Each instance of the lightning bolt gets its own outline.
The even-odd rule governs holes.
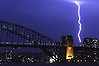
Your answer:
[[[82,29],[81,25],[82,26],[81,22],[79,21],[81,21],[80,10],[80,5],[76,0],[75,3],[78,7],[78,19],[79,17],[78,21],[79,27],[78,38],[80,43],[81,43],[81,39],[80,34]]]

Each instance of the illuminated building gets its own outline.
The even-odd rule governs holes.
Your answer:
[[[72,61],[73,62],[80,62],[78,63],[87,62],[99,62],[99,48],[95,48],[85,47],[74,47],[74,57]]]
[[[62,44],[66,46],[65,50],[66,48],[65,57],[67,61],[64,62],[68,62],[79,63],[87,62],[91,62],[96,63],[94,62],[99,62],[99,47],[98,43],[99,45],[99,40],[98,40],[95,38],[85,38],[83,44],[82,45],[84,46],[73,46],[73,40],[72,36],[68,36],[70,35],[66,36],[62,36]]]
[[[99,40],[98,40],[95,38],[85,38],[83,42],[83,46],[86,47],[95,48],[99,48]]]
[[[74,57],[72,61],[73,62],[80,62],[78,63],[87,62],[99,62],[99,40],[95,38],[85,38],[83,41],[83,43],[81,47],[77,46],[79,47],[75,46],[74,49]]]

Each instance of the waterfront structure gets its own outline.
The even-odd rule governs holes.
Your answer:
[[[99,40],[95,38],[86,38],[83,40],[83,44],[81,44],[85,47],[95,48],[99,48]]]

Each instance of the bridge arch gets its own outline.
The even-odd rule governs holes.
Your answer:
[[[12,34],[19,36],[27,41],[35,45],[39,48],[41,49],[50,56],[52,57],[53,56],[57,55],[54,53],[54,55],[53,55],[53,50],[58,51],[56,49],[55,46],[61,46],[60,42],[54,40],[49,38],[48,37],[42,34],[39,33],[29,28],[27,28],[22,26],[14,23],[6,22],[5,21],[0,21],[0,29],[2,31],[3,30],[3,31],[9,32],[9,33],[12,33]],[[43,48],[41,47],[42,44],[43,46],[53,46],[54,49],[51,50],[49,48]],[[52,52],[51,52],[52,51]],[[51,54],[52,53],[52,54]]]
[[[60,43],[59,42],[49,38],[46,36],[44,36],[44,35],[37,32],[29,28],[24,27],[20,25],[8,22],[2,21],[0,21],[0,29],[6,31],[7,31],[14,34],[19,36],[25,39],[26,40],[30,41],[34,40],[34,41],[38,43],[36,44],[50,45],[56,45],[57,46],[58,45],[59,47]]]

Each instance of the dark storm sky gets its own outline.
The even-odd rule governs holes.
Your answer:
[[[77,16],[77,5],[75,3],[69,2],[68,1],[68,0],[64,1],[66,0],[0,0],[0,20],[2,20],[16,23],[27,27],[37,31],[53,39],[60,41],[61,36],[66,35],[72,35],[74,38],[75,45],[78,44],[79,44],[77,35],[78,31],[79,25],[77,22],[78,17]],[[81,4],[81,17],[82,29],[81,36],[82,40],[86,37],[98,38],[99,40],[99,29],[98,31],[99,25],[99,1],[95,1],[95,0],[94,1],[88,0],[87,2],[87,0],[82,3],[84,4]]]

